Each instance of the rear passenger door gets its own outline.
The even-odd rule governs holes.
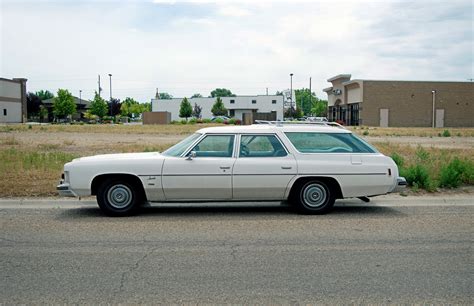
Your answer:
[[[239,138],[237,157],[233,170],[233,199],[240,200],[252,200],[256,199],[269,200],[279,200],[284,199],[286,189],[289,182],[297,174],[297,167],[295,158],[287,150],[275,134],[242,134]]]

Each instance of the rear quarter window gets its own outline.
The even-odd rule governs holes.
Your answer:
[[[285,134],[294,147],[301,153],[376,153],[377,150],[351,133],[331,133],[309,132],[286,132]]]

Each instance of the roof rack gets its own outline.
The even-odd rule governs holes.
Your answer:
[[[257,124],[266,124],[278,126],[289,125],[320,125],[339,128],[346,129],[344,126],[336,122],[320,121],[275,121],[259,120],[255,120],[256,125]]]

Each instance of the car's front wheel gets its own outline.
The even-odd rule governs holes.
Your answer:
[[[335,200],[335,196],[334,192],[327,183],[319,180],[311,180],[301,185],[301,186],[297,191],[295,195],[296,201],[297,206],[300,212],[306,214],[324,214],[330,211],[334,204]]]
[[[99,206],[104,213],[110,216],[125,216],[134,214],[136,212],[142,201],[142,195],[140,194],[138,186],[125,180],[120,180],[108,179],[102,183],[97,192],[97,201]]]

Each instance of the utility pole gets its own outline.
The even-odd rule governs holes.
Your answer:
[[[112,74],[109,73],[108,75],[109,75],[110,84],[109,88],[110,86],[110,101],[109,99],[110,103],[110,114],[112,117],[112,82],[111,80]]]
[[[266,94],[268,97],[268,86],[266,89]]]
[[[98,76],[98,93],[100,98],[101,94],[101,92],[102,88],[101,90],[100,79],[100,73]]]
[[[312,77],[310,77],[309,80],[309,84],[310,100],[310,111],[311,113],[312,103],[312,86],[311,82],[312,84],[311,80],[312,82]]]
[[[79,108],[80,110],[82,104],[82,100],[81,93],[82,95],[82,90],[79,90]]]
[[[436,90],[432,90],[432,128],[435,128],[435,104],[436,94]]]
[[[290,73],[290,110],[291,116],[292,118],[294,114],[293,113],[293,101],[292,84],[292,78],[294,74],[292,73]]]

